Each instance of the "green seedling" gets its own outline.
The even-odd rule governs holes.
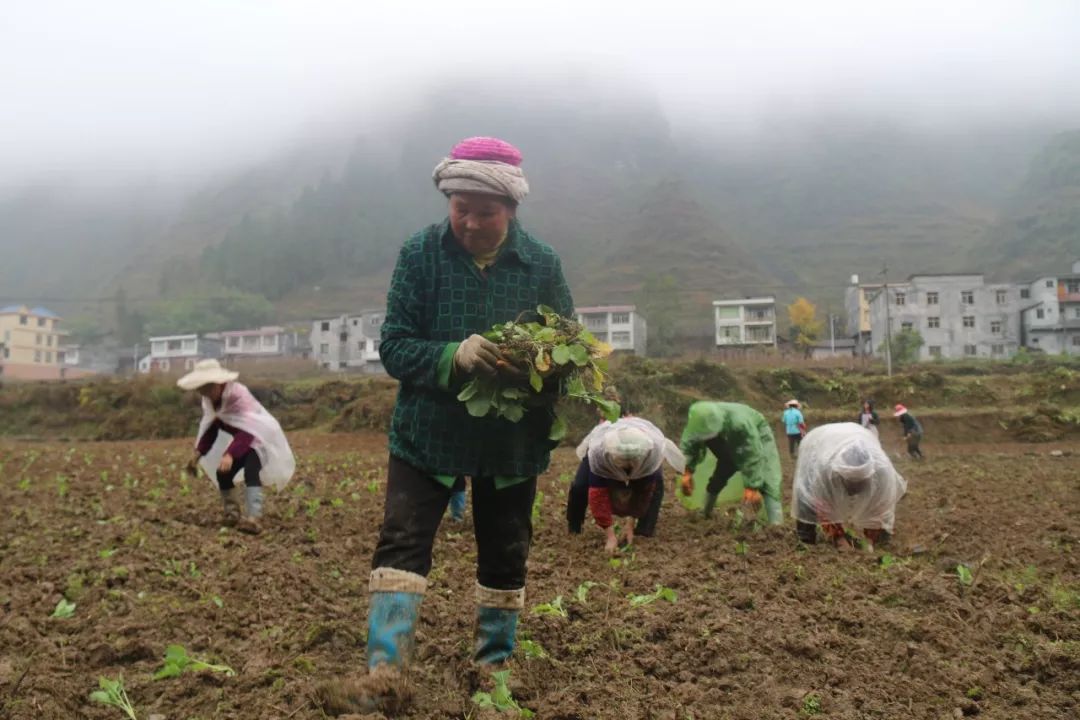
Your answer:
[[[108,559],[115,555],[118,549],[112,548],[108,548],[106,549],[100,550],[98,554],[100,559]]]
[[[749,548],[748,544],[743,541],[738,541],[735,546],[735,552],[737,555],[744,556],[748,554]]]
[[[532,614],[537,615],[551,615],[564,618],[568,617],[568,613],[563,604],[563,596],[559,595],[552,602],[537,605],[532,608]]]
[[[51,617],[63,619],[72,617],[76,608],[76,603],[70,602],[65,598],[61,598],[58,602],[51,616]]]
[[[102,676],[99,680],[99,690],[91,693],[89,697],[93,701],[118,708],[131,720],[137,720],[135,710],[128,697],[124,688],[122,676],[115,680]]]
[[[471,699],[479,708],[492,708],[501,712],[515,712],[521,718],[534,718],[534,713],[530,710],[521,707],[514,699],[508,686],[509,670],[504,670],[491,673],[495,686],[491,693],[477,691]]]
[[[820,696],[815,693],[810,693],[804,697],[800,714],[805,717],[815,716],[822,713],[822,704]]]
[[[646,595],[633,595],[629,596],[631,607],[638,607],[650,604],[659,600],[664,600],[674,604],[677,600],[677,593],[672,589],[658,584],[654,593]]]
[[[56,477],[57,486],[57,490],[59,497],[63,498],[67,496],[69,491],[69,481],[66,476],[58,474]]]
[[[152,676],[156,680],[179,676],[188,671],[195,672],[206,670],[218,673],[222,673],[229,677],[235,676],[235,670],[225,665],[216,665],[191,657],[182,645],[168,645],[163,666]]]
[[[589,590],[599,584],[592,581],[585,581],[576,588],[574,596],[576,601],[581,604],[586,604]]]
[[[309,518],[313,518],[318,511],[322,501],[318,498],[315,498],[305,503],[305,513]]]
[[[958,564],[956,567],[957,578],[961,585],[966,586],[970,586],[973,582],[973,576],[970,569],[966,566],[962,564]]]
[[[539,643],[532,640],[524,639],[519,642],[519,644],[527,659],[542,659],[548,657],[547,653]]]
[[[884,553],[879,560],[879,564],[882,570],[886,570],[890,567],[897,563],[897,559],[889,553]]]
[[[335,498],[331,500],[331,506],[335,508],[339,508],[345,505],[345,501],[341,498]]]
[[[377,479],[372,479],[366,484],[366,488],[369,493],[374,494],[378,493],[379,489],[379,483]]]

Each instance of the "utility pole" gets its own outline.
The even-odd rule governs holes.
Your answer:
[[[891,338],[891,326],[890,299],[888,293],[888,279],[887,272],[887,262],[883,267],[881,274],[883,278],[883,294],[885,306],[885,352],[887,368],[887,376],[892,377]]]
[[[835,352],[836,348],[835,344],[834,317],[830,312],[828,316],[829,321],[830,333],[830,338],[831,352],[835,357]]]

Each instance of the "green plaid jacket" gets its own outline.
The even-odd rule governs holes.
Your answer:
[[[387,373],[401,381],[389,436],[390,454],[434,476],[525,477],[538,475],[547,468],[554,443],[547,439],[554,413],[546,408],[530,410],[519,423],[489,417],[473,419],[456,396],[466,378],[449,379],[453,352],[470,334],[487,332],[494,324],[511,321],[545,303],[564,316],[573,316],[573,302],[557,255],[551,247],[534,239],[514,220],[496,262],[482,273],[456,241],[448,221],[428,227],[407,240],[400,252],[388,292],[386,317],[381,331],[380,356]]]

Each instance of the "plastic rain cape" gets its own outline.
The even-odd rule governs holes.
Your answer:
[[[675,444],[650,422],[641,418],[629,417],[620,419],[614,423],[604,422],[594,428],[578,446],[577,455],[581,460],[588,456],[590,470],[598,476],[627,483],[631,480],[648,477],[660,469],[665,460],[680,474],[685,466],[683,454]]]
[[[782,474],[779,456],[772,429],[763,415],[745,404],[701,401],[691,405],[686,426],[682,435],[681,444],[688,466],[694,470],[694,490],[690,497],[677,492],[678,499],[687,509],[701,509],[704,505],[707,485],[716,467],[716,458],[706,447],[707,442],[719,436],[731,448],[738,471],[730,479],[716,501],[718,506],[742,502],[743,488],[751,487],[779,501],[781,497]]]
[[[792,517],[806,523],[839,523],[854,529],[883,529],[892,533],[896,505],[906,492],[906,481],[894,468],[875,435],[856,423],[837,423],[817,427],[806,435],[799,449],[793,484]]]
[[[215,411],[209,399],[202,398],[203,417],[200,422],[197,440],[202,437],[215,419],[219,419],[225,424],[249,433],[255,438],[253,445],[262,465],[260,476],[262,484],[280,489],[288,483],[295,470],[295,459],[280,424],[255,398],[245,386],[237,382],[230,382],[225,385],[220,409]],[[215,479],[218,466],[232,439],[229,433],[220,431],[210,451],[201,459],[200,464],[209,478]]]

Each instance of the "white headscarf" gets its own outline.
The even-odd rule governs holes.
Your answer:
[[[445,158],[436,167],[433,173],[433,179],[437,188],[446,195],[456,192],[472,192],[497,195],[510,198],[516,203],[521,203],[529,192],[529,186],[520,167],[497,161],[485,161]]]
[[[580,443],[576,451],[580,460],[588,457],[590,469],[596,475],[626,483],[632,480],[647,477],[659,470],[665,460],[679,473],[685,469],[685,460],[680,449],[653,424],[641,418],[632,417],[619,419],[614,423],[606,422],[599,425]]]

